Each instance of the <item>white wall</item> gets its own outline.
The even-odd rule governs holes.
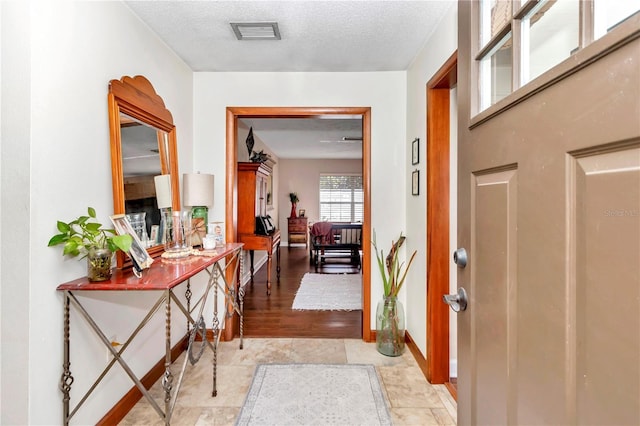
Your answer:
[[[2,325],[2,424],[49,424],[62,422],[62,402],[58,384],[62,370],[62,297],[55,289],[60,283],[86,275],[86,262],[63,259],[60,248],[47,248],[47,241],[56,231],[56,219],[69,220],[85,212],[88,205],[96,208],[101,222],[106,225],[113,211],[107,103],[108,81],[126,75],[146,75],[173,114],[177,129],[181,173],[192,170],[192,71],[120,2],[33,1],[2,3],[2,94],[3,143],[2,148]],[[136,325],[152,295],[130,294],[125,302],[121,296],[94,293],[81,298],[99,322],[104,322],[106,335],[122,339]],[[81,393],[102,369],[107,352],[74,313],[71,328],[73,388],[72,403],[77,402]],[[96,423],[133,384],[125,375],[117,371],[108,375],[96,392],[72,420],[74,424]],[[153,324],[155,330],[142,336],[148,346],[133,345],[128,350],[134,371],[145,374],[163,353],[164,319],[161,314]],[[175,322],[174,341],[184,334],[184,321]],[[20,49],[5,50],[7,43]]]
[[[26,253],[29,248],[28,218],[29,214],[29,133],[30,117],[29,80],[23,76],[29,76],[31,66],[26,59],[30,57],[30,43],[28,15],[28,7],[17,2],[0,2],[2,43],[1,47],[2,65],[1,71],[2,77],[1,151],[0,160],[1,177],[0,182],[1,191],[0,212],[1,252],[0,259],[2,304],[0,308],[1,323],[0,340],[0,372],[1,376],[0,397],[0,424],[27,424],[28,415],[27,411],[29,363],[28,356],[29,345],[27,327],[15,326],[19,324],[28,324],[29,288],[24,283],[29,281],[29,256],[18,256],[18,253]]]
[[[457,47],[457,6],[454,2],[450,9],[434,33],[427,42],[408,70],[407,81],[407,136],[404,143],[408,146],[415,137],[420,138],[420,164],[411,167],[411,151],[407,149],[404,162],[407,166],[404,176],[406,187],[410,189],[411,171],[416,167],[420,172],[420,196],[413,196],[406,190],[406,243],[405,254],[418,250],[418,254],[407,277],[403,290],[406,294],[406,301],[407,328],[423,355],[426,354],[426,201],[426,147],[429,142],[426,138],[426,84],[454,52]]]
[[[286,233],[288,224],[287,219],[290,215],[291,209],[291,203],[288,194],[296,191],[300,200],[297,204],[297,209],[305,209],[309,224],[319,221],[319,178],[322,173],[331,173],[362,174],[362,160],[358,159],[320,160],[296,159],[285,159],[280,161],[280,184],[279,193],[282,194],[278,201],[281,214],[279,218],[279,226],[283,233],[283,242],[287,237]]]
[[[371,159],[372,166],[371,187],[372,228],[376,229],[380,241],[391,241],[400,229],[405,229],[406,157],[406,72],[334,73],[244,73],[240,72],[218,73],[199,72],[194,74],[194,136],[196,143],[196,167],[200,161],[208,161],[213,169],[219,173],[225,170],[225,113],[228,106],[370,106],[372,110],[371,132],[372,136]],[[382,285],[377,270],[372,270],[372,294],[373,308],[370,317],[374,325],[375,305],[382,295]],[[216,203],[214,215],[224,215],[224,206]]]

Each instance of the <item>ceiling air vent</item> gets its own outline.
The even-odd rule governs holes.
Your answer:
[[[277,22],[244,22],[242,23],[230,23],[231,26],[238,40],[280,40],[281,38]]]

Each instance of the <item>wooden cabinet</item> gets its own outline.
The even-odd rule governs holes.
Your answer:
[[[238,175],[237,179],[238,195],[237,227],[238,241],[244,243],[244,249],[250,252],[250,269],[251,279],[253,283],[254,267],[254,250],[265,250],[267,254],[267,295],[271,292],[272,255],[275,251],[277,263],[276,270],[277,283],[280,279],[280,257],[279,253],[280,243],[280,231],[276,229],[271,235],[256,235],[256,216],[265,216],[267,203],[268,179],[273,170],[265,163],[241,162],[238,166]]]
[[[306,217],[299,217],[295,218],[288,218],[288,239],[289,247],[295,243],[304,243],[306,248],[308,245],[308,223]]]
[[[255,234],[255,220],[256,216],[266,216],[267,190],[267,184],[268,178],[273,170],[263,163],[243,162],[238,164],[238,226],[237,230],[238,234]]]

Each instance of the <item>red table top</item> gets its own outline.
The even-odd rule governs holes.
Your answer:
[[[238,243],[228,243],[222,247],[216,247],[216,256],[191,256],[181,259],[172,259],[156,258],[150,268],[144,270],[141,278],[136,277],[130,269],[125,270],[119,269],[115,270],[110,280],[99,282],[90,282],[86,276],[57,286],[57,291],[133,291],[166,290],[174,287],[200,272],[241,248],[244,244]]]

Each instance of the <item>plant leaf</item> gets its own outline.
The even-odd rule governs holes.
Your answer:
[[[68,224],[60,221],[57,221],[57,229],[62,233],[68,233],[71,228],[72,227]]]
[[[79,252],[77,241],[73,240],[69,240],[65,245],[63,251],[63,255],[76,256],[80,253]]]
[[[68,238],[67,234],[57,234],[50,239],[48,243],[48,246],[54,246],[62,243],[65,242]]]
[[[94,208],[90,207],[88,207],[88,213],[91,218],[96,218],[96,213]]]
[[[110,240],[117,249],[121,250],[126,253],[129,252],[131,245],[133,240],[131,236],[127,234],[123,235],[117,235],[110,238]]]
[[[88,223],[86,224],[86,228],[88,231],[95,232],[99,231],[102,225],[99,223],[91,222],[93,223]]]

